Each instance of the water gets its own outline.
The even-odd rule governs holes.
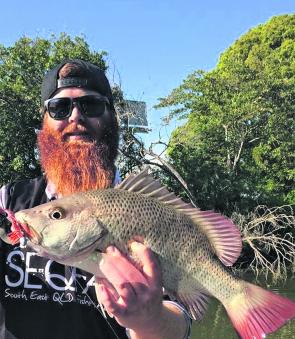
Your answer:
[[[191,339],[237,339],[238,337],[232,326],[230,321],[223,306],[216,300],[212,300],[212,302],[210,303],[208,311],[202,321],[198,323],[194,321],[193,326]],[[284,326],[274,333],[266,337],[268,338],[277,339],[295,339],[295,319],[290,321]],[[295,279],[286,282],[285,286],[267,288],[278,293],[283,296],[285,296],[295,301]]]

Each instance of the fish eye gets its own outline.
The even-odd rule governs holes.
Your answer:
[[[62,219],[65,215],[65,211],[61,208],[56,208],[49,213],[49,217],[54,220],[58,220]]]

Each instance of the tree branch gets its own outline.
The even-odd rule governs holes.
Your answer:
[[[140,165],[145,164],[153,165],[158,167],[176,179],[181,185],[185,191],[192,205],[196,208],[196,205],[194,201],[195,199],[193,195],[190,191],[186,182],[185,181],[174,167],[160,156],[153,152],[152,145],[159,144],[165,144],[161,142],[155,143],[155,142],[150,146],[149,150],[146,149],[141,141],[139,141],[131,132],[130,136],[136,144],[140,146],[142,158],[140,160],[133,157],[129,154],[125,153],[124,151],[120,149],[121,153],[135,161]],[[157,161],[152,161],[146,158],[149,156]]]

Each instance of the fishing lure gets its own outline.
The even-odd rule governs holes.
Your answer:
[[[17,221],[13,212],[7,209],[4,209],[0,208],[0,227],[7,227],[7,223],[9,228],[10,226],[10,231],[7,235],[7,236],[13,246],[19,242],[21,248],[25,248],[27,244],[28,239],[28,235],[31,233],[29,229],[26,225],[21,223]]]

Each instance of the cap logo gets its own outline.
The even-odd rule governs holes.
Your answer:
[[[75,78],[66,78],[62,79],[58,79],[57,84],[57,88],[70,87],[87,87],[88,83],[88,81],[87,79]]]

